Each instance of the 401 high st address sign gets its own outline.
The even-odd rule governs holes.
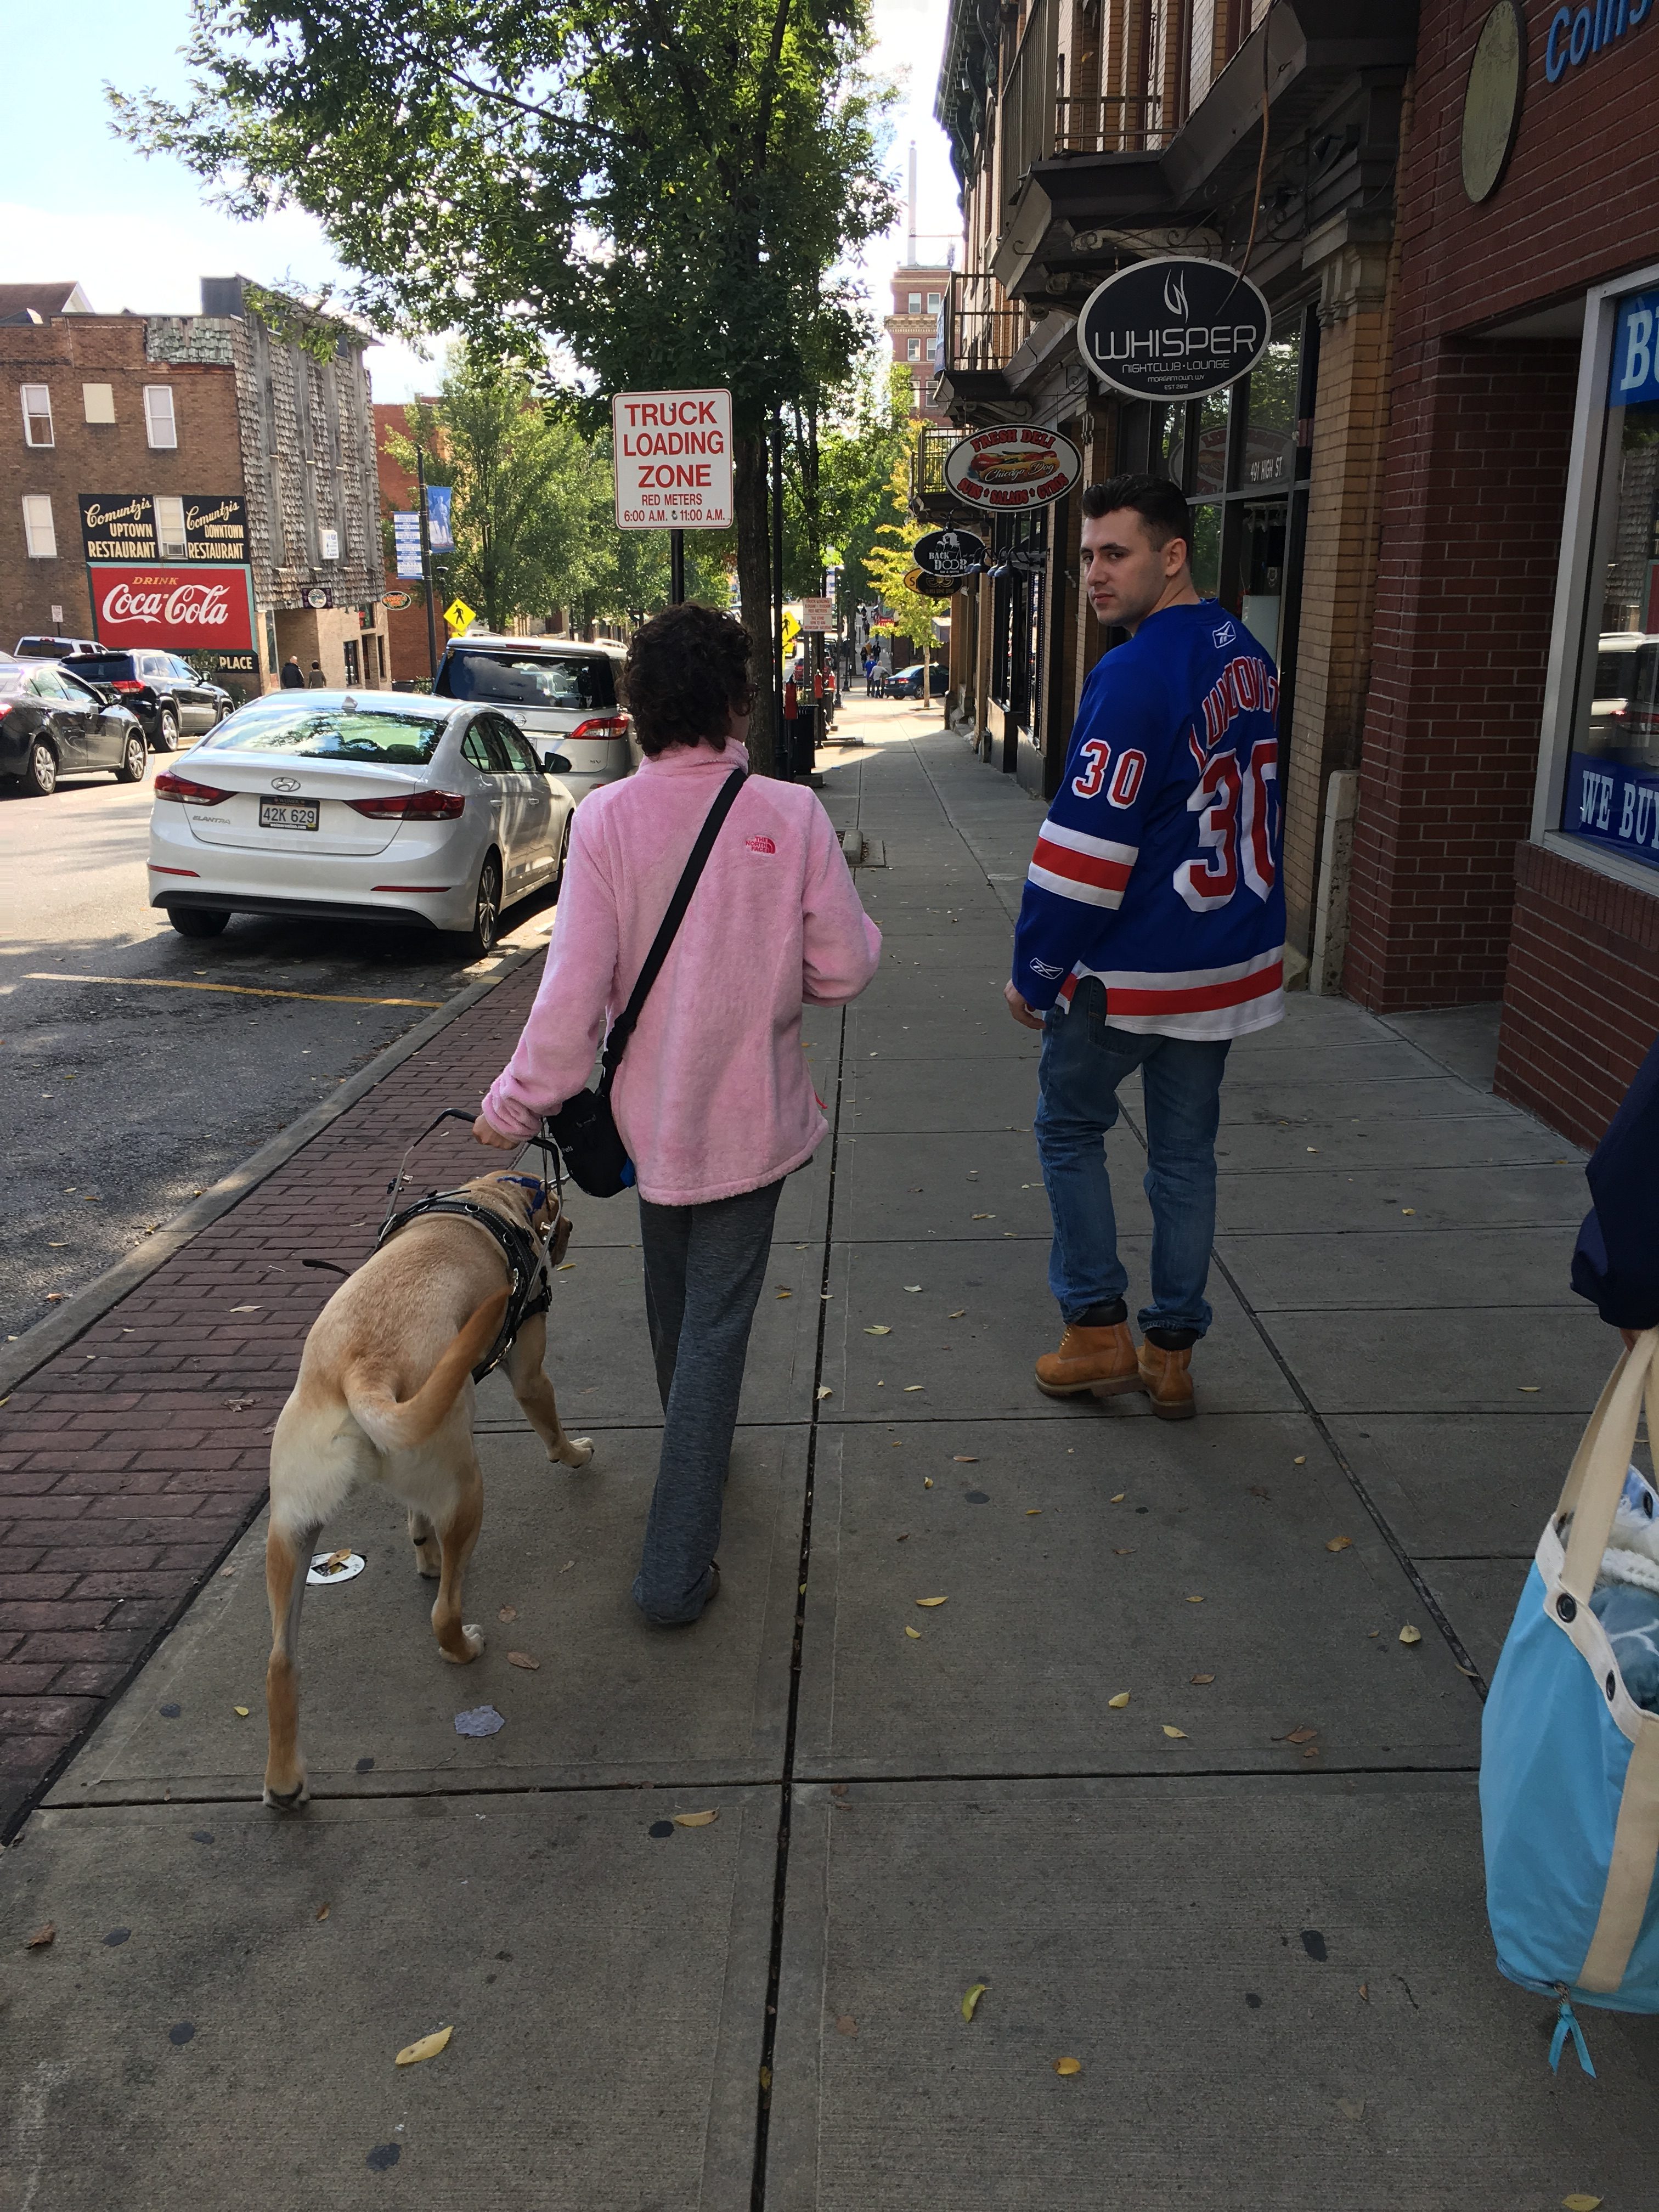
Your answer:
[[[731,393],[725,388],[617,393],[612,398],[616,520],[623,529],[720,530],[733,524]]]
[[[1271,313],[1264,295],[1249,278],[1224,264],[1188,257],[1167,257],[1135,263],[1107,279],[1088,297],[1078,322],[1079,345],[1085,362],[1109,386],[1132,398],[1170,401],[1200,398],[1223,389],[1255,366],[1271,337]]]

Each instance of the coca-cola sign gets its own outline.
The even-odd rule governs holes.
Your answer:
[[[250,571],[244,566],[184,568],[142,564],[94,564],[90,570],[95,633],[100,644],[127,649],[149,647],[183,653],[253,650],[254,641]]]

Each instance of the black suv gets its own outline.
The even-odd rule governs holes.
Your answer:
[[[161,651],[94,651],[91,655],[77,655],[73,665],[77,676],[107,692],[137,715],[153,750],[169,753],[176,749],[181,735],[197,737],[213,728],[233,711],[235,702],[229,693],[194,672],[179,656]]]

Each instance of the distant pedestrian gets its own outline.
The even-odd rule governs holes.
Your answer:
[[[1190,1356],[1212,1319],[1204,1295],[1213,1233],[1219,1091],[1231,1038],[1280,1020],[1285,919],[1277,787],[1278,673],[1239,620],[1195,591],[1189,566],[1192,521],[1182,494],[1164,478],[1121,475],[1082,495],[1081,577],[1097,620],[1131,635],[1096,664],[1085,688],[1059,792],[1041,830],[1024,889],[1006,998],[1015,1020],[1043,1031],[1036,1133],[1054,1229],[1048,1279],[1066,1325],[1060,1348],[1036,1361],[1036,1385],[1051,1396],[1146,1390],[1163,1419],[1194,1413]],[[1152,1227],[1151,1304],[1139,1310],[1144,1341],[1138,1352],[1129,1330],[1103,1139],[1119,1118],[1118,1087],[1138,1067],[1143,1079]]]
[[[280,673],[280,686],[284,689],[306,688],[306,678],[297,658],[291,653],[282,665]]]
[[[325,688],[325,679],[319,662],[313,658],[307,681],[307,688]]]
[[[647,1319],[664,1418],[659,1468],[633,1596],[649,1620],[667,1626],[694,1622],[716,1592],[722,1499],[753,1313],[766,1271],[782,1179],[809,1160],[827,1132],[799,1040],[802,1004],[844,1005],[866,988],[879,963],[880,933],[865,915],[829,817],[808,789],[753,775],[740,790],[618,1068],[611,1098],[617,1126],[637,1172]],[[482,1142],[513,1150],[586,1082],[602,1032],[625,1006],[704,819],[730,775],[744,770],[753,692],[749,635],[732,617],[687,603],[645,623],[629,646],[623,690],[644,758],[634,776],[592,792],[574,817],[558,923],[538,994],[509,1066],[489,1091],[474,1131]]]
[[[1629,1347],[1640,1332],[1659,1325],[1659,1041],[1656,1041],[1585,1169],[1593,1204],[1581,1227],[1571,1268],[1572,1288],[1595,1304],[1604,1321],[1620,1330]]]

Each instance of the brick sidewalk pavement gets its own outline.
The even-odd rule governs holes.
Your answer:
[[[473,1105],[509,1054],[542,975],[538,958],[515,969],[165,1262],[75,1341],[14,1390],[0,1417],[0,1838],[7,1837],[262,1505],[267,1481],[268,1435],[291,1383],[305,1335],[338,1279],[300,1264],[304,1255],[360,1265],[383,1218],[386,1188],[404,1148],[442,1105]],[[458,1181],[477,1168],[480,1156],[459,1123],[447,1123],[427,1140],[415,1163],[423,1182]]]

